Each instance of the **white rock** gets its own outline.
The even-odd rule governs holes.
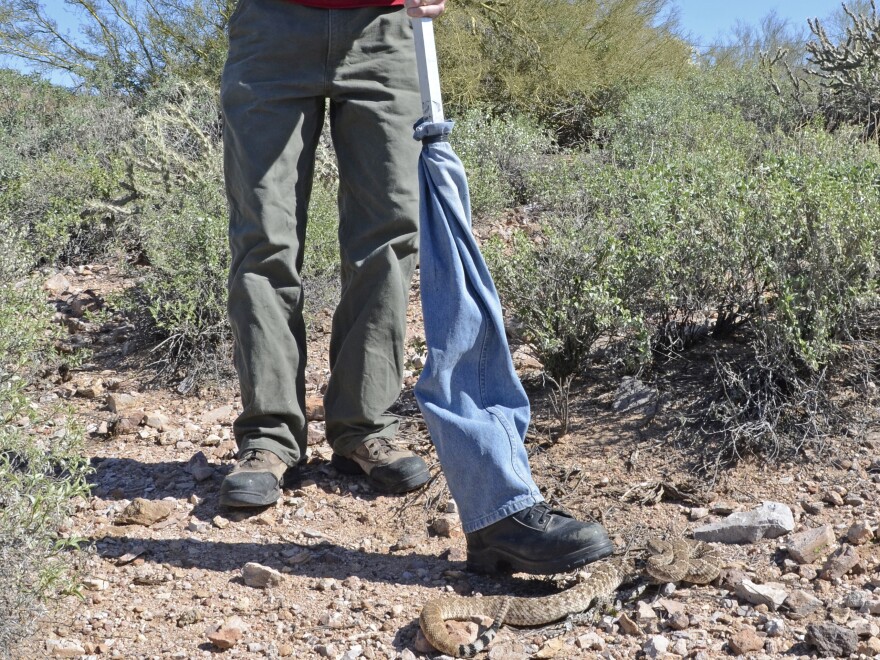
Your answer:
[[[247,586],[258,588],[264,588],[277,586],[282,582],[282,577],[281,573],[273,569],[254,562],[248,562],[242,569],[242,578]]]
[[[711,523],[695,529],[693,534],[695,539],[707,542],[734,543],[753,543],[764,538],[776,538],[793,531],[795,524],[791,509],[785,504],[765,501],[762,505],[750,511],[732,513],[723,520],[715,523]]]

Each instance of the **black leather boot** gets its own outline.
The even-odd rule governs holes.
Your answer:
[[[476,531],[466,535],[468,569],[480,572],[512,571],[534,574],[550,574],[566,572],[610,555],[614,548],[604,528],[597,523],[585,523],[578,521],[565,511],[552,509],[542,502]]]

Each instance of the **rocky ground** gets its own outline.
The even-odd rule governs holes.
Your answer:
[[[423,491],[404,497],[379,496],[363,480],[344,477],[331,468],[321,420],[320,390],[326,379],[326,324],[315,323],[309,373],[310,457],[289,479],[278,506],[245,514],[217,507],[215,494],[235,455],[230,427],[240,403],[233,388],[187,393],[148,387],[149,372],[135,369],[148,358],[137,355],[133,328],[105,309],[105,296],[126,283],[112,268],[95,266],[66,271],[46,284],[70,337],[68,343],[91,350],[86,365],[46,377],[37,397],[42,407],[67,399],[88,431],[87,450],[94,466],[92,497],[78,502],[69,531],[91,542],[83,561],[83,597],[59,601],[40,623],[39,634],[22,649],[22,657],[169,658],[414,658],[432,654],[418,631],[417,614],[428,599],[444,593],[544,595],[570,583],[570,578],[486,577],[465,571],[463,537],[440,475]],[[637,383],[596,380],[573,391],[571,432],[558,438],[546,393],[533,390],[535,426],[528,443],[535,477],[548,499],[582,517],[602,520],[621,549],[648,534],[694,535],[716,543],[726,568],[715,585],[652,587],[621,607],[538,630],[504,627],[487,654],[491,659],[550,658],[880,657],[880,433],[867,427],[827,443],[821,456],[799,463],[746,462],[708,477],[696,477],[694,456],[676,448],[668,436],[669,397]],[[427,431],[411,395],[412,373],[394,410],[401,416],[401,439],[438,469]],[[414,289],[410,335],[412,371],[419,366],[420,327],[417,293]],[[451,624],[461,636],[475,635],[482,621]],[[527,376],[535,363],[520,351],[517,363]]]

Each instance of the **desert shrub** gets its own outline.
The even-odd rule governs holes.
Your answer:
[[[94,197],[106,197],[115,185],[112,167],[113,157],[130,133],[131,113],[121,102],[103,97],[80,95],[10,71],[0,71],[0,169],[0,211],[15,219],[25,228],[35,262],[77,264],[105,256],[111,249],[115,228],[113,215],[92,210],[87,201]]]
[[[716,355],[716,384],[689,414],[701,436],[722,439],[720,452],[729,457],[753,451],[788,454],[833,426],[835,412],[828,374],[840,365],[855,329],[877,308],[877,233],[880,229],[880,192],[877,151],[842,131],[832,135],[815,126],[794,130],[782,123],[765,122],[769,114],[743,112],[752,102],[727,103],[727,84],[713,90],[711,78],[705,86],[658,87],[633,94],[616,117],[602,122],[608,145],[601,155],[562,154],[550,173],[561,185],[555,195],[547,195],[540,229],[527,238],[516,234],[507,252],[497,247],[488,254],[503,302],[551,376],[577,374],[591,356],[644,374],[710,336],[722,340],[734,336],[743,348]]]
[[[127,215],[125,220],[130,250],[138,250],[149,266],[142,275],[139,286],[129,292],[144,330],[161,341],[153,351],[162,377],[187,377],[216,364],[217,350],[229,340],[229,332],[226,320],[226,279],[228,263],[226,204],[222,186],[222,160],[216,91],[207,86],[170,83],[157,92],[162,98],[153,101],[156,109],[137,119],[135,138],[129,148],[124,189],[130,192],[130,203],[118,211]]]
[[[592,119],[610,110],[629,91],[660,75],[681,71],[688,65],[689,47],[674,34],[674,24],[668,19],[670,3],[665,0],[615,0],[601,4],[586,0],[534,2],[519,0],[491,4],[469,0],[452,4],[438,23],[438,47],[443,73],[445,99],[456,109],[481,106],[536,118],[555,128],[567,143],[590,135]]]
[[[614,336],[628,327],[631,319],[618,293],[622,288],[623,261],[616,257],[620,246],[620,237],[612,222],[607,219],[603,222],[596,218],[557,216],[546,221],[539,241],[518,230],[507,244],[496,238],[487,246],[486,254],[494,279],[507,311],[520,329],[521,339],[530,345],[549,376],[561,385],[580,372],[599,339]]]
[[[472,209],[475,216],[487,216],[506,208],[531,202],[536,194],[534,172],[540,169],[551,154],[556,151],[552,136],[534,120],[522,115],[506,115],[494,116],[485,109],[471,109],[458,119],[450,140],[467,171]]]
[[[877,139],[880,114],[880,21],[875,0],[856,0],[843,3],[837,19],[830,32],[819,18],[807,20],[813,38],[806,43],[807,60],[801,65],[793,65],[788,61],[786,49],[781,49],[763,58],[768,80],[777,95],[800,115],[802,123],[808,123],[820,117],[829,131],[841,126],[859,126],[865,139]]]
[[[0,574],[0,657],[10,656],[18,643],[30,633],[45,600],[73,586],[70,557],[63,551],[73,544],[62,532],[72,506],[71,498],[86,493],[87,461],[81,457],[81,432],[63,409],[52,411],[30,399],[36,371],[45,367],[50,357],[52,311],[45,303],[42,293],[24,274],[29,262],[26,244],[10,219],[0,216],[0,343],[0,561],[4,567]],[[48,429],[54,429],[51,435],[32,431]]]
[[[223,184],[221,130],[217,91],[210,85],[169,81],[154,91],[160,98],[149,97],[147,104],[154,109],[138,119],[136,133],[127,161],[124,189],[130,192],[130,202],[116,212],[127,214],[129,249],[141,252],[140,262],[146,262],[147,268],[138,271],[141,283],[129,293],[130,307],[136,314],[145,334],[155,340],[153,349],[159,379],[183,379],[193,384],[199,375],[224,376],[230,367],[227,358],[231,334],[227,319],[228,223],[226,200]],[[336,235],[335,168],[327,162],[332,155],[323,145],[310,209],[311,217],[306,236],[306,263],[303,274],[318,300],[332,299],[336,289],[329,283],[338,279],[338,252]]]

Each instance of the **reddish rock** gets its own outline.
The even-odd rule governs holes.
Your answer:
[[[868,524],[864,522],[859,522],[852,525],[847,532],[847,540],[853,545],[862,545],[872,540],[875,536],[874,532]]]
[[[237,616],[232,616],[216,629],[208,633],[208,638],[210,642],[220,649],[229,649],[236,645],[242,638],[247,626],[241,618]]]
[[[172,502],[163,500],[149,500],[142,498],[136,498],[120,513],[115,522],[119,525],[124,525],[133,524],[137,525],[150,526],[168,517],[174,509],[176,505]]]
[[[307,421],[324,421],[325,417],[325,411],[323,397],[319,395],[311,395],[306,397],[306,417]]]
[[[745,628],[734,634],[729,641],[730,647],[734,654],[739,655],[744,655],[758,651],[762,649],[764,645],[764,639],[758,635],[755,630],[749,628]]]
[[[835,536],[831,525],[825,525],[820,527],[803,531],[793,535],[788,543],[788,553],[798,564],[812,564],[831,551],[835,543]]]
[[[831,580],[843,577],[857,566],[862,558],[854,546],[844,546],[828,558],[819,575],[820,579]]]

